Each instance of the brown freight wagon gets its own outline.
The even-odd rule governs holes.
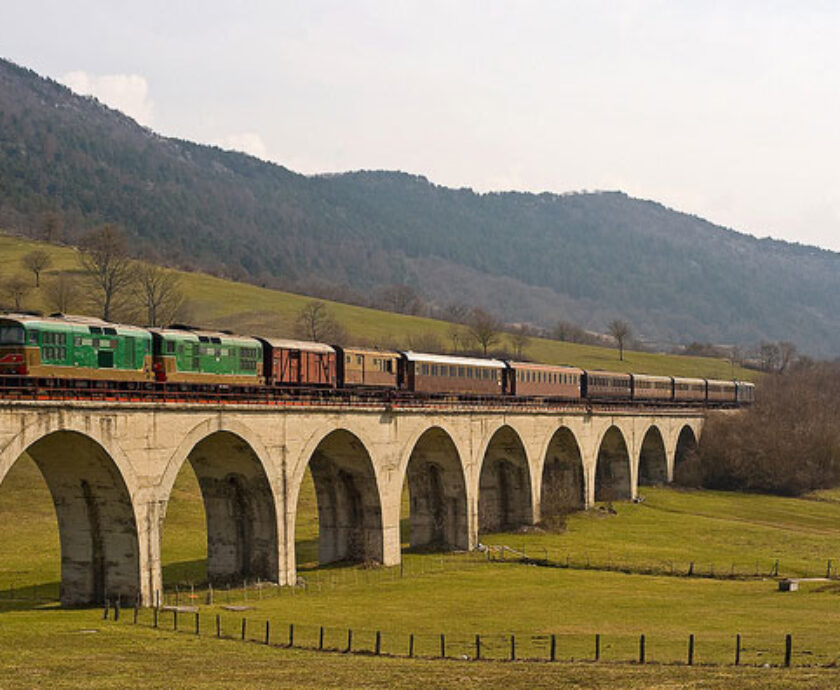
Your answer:
[[[264,370],[268,385],[279,386],[306,386],[335,388],[337,383],[337,353],[335,348],[322,343],[282,339],[258,338],[263,344]]]
[[[591,400],[596,399],[631,399],[632,390],[631,383],[631,378],[629,374],[604,371],[594,371],[586,370],[584,374],[584,385],[582,393],[583,397]]]
[[[653,400],[670,401],[673,397],[673,378],[666,376],[658,376],[639,374],[632,374],[633,388],[633,399],[642,401],[647,400]]]
[[[581,390],[583,370],[575,367],[547,365],[544,364],[508,361],[506,394],[523,397],[544,397],[577,400],[581,398]]]
[[[403,353],[405,370],[404,386],[407,390],[419,393],[440,394],[501,395],[503,388],[503,376],[506,368],[504,363],[498,360],[458,357],[410,352]]]
[[[359,387],[398,388],[398,366],[401,356],[399,352],[355,347],[336,348],[339,356],[338,362],[339,382],[340,387]]]

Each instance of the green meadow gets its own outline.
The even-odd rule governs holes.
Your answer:
[[[60,558],[55,518],[48,491],[33,463],[23,456],[0,489],[0,687],[27,686],[37,677],[60,687],[93,683],[118,687],[140,672],[151,687],[205,683],[215,686],[300,683],[304,685],[475,685],[499,681],[540,686],[559,683],[645,685],[829,686],[836,677],[830,669],[782,669],[785,633],[794,635],[794,666],[830,666],[840,660],[840,586],[835,582],[807,582],[798,593],[780,593],[770,571],[778,559],[781,575],[824,576],[828,560],[840,563],[840,500],[834,491],[799,499],[642,487],[643,503],[614,503],[615,514],[597,508],[569,516],[563,531],[481,535],[484,544],[503,544],[563,567],[542,567],[512,559],[490,561],[484,554],[405,553],[402,569],[339,564],[320,568],[316,561],[317,520],[314,490],[308,477],[301,493],[296,543],[301,579],[296,589],[249,583],[247,589],[214,590],[211,603],[204,585],[205,532],[203,508],[195,477],[187,464],[179,476],[164,525],[163,559],[168,603],[190,604],[199,606],[201,635],[195,637],[193,614],[182,614],[179,633],[172,632],[172,613],[162,613],[159,631],[152,630],[152,611],[144,610],[135,628],[128,613],[119,624],[102,621],[100,610],[60,612],[49,599],[57,595]],[[418,660],[317,653],[321,626],[326,648],[345,650],[348,628],[353,630],[353,650],[373,653],[378,630],[383,655],[406,656],[411,634]],[[447,656],[473,658],[476,634],[480,634],[483,663],[436,660],[444,633]],[[250,643],[214,639],[216,614],[224,636],[239,637],[244,616]],[[685,668],[688,635],[696,635],[695,664],[724,666]],[[525,663],[521,659],[548,659],[550,635],[555,635],[557,664]],[[731,668],[736,633],[742,635],[742,669]],[[289,624],[294,624],[294,643],[311,651],[274,648],[287,644]],[[638,665],[639,635],[646,635],[646,666]],[[601,664],[593,664],[595,634],[601,638]],[[62,662],[81,675],[60,681]],[[513,635],[518,663],[500,662],[509,655]],[[270,624],[271,649],[263,646],[266,620]],[[407,539],[408,505],[403,503],[404,535]],[[244,611],[229,611],[227,605],[245,606]],[[686,576],[693,560],[696,575]]]

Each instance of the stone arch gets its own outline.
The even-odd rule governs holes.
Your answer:
[[[99,604],[119,598],[125,602],[134,602],[141,593],[141,550],[138,523],[132,498],[136,493],[134,478],[121,451],[113,453],[93,436],[71,428],[50,430],[35,439],[31,429],[25,429],[5,449],[1,464],[3,476],[24,451],[32,458],[45,480],[55,506],[61,553],[61,575],[60,598],[64,606]]]
[[[649,427],[643,439],[639,454],[638,485],[659,485],[668,483],[668,469],[667,456],[664,439],[660,429],[654,424]]]
[[[595,501],[601,501],[622,500],[632,498],[631,462],[627,444],[623,434],[617,426],[612,425],[604,434],[599,445],[596,466],[595,489]]]
[[[212,583],[236,582],[246,578],[257,578],[277,582],[280,562],[276,496],[280,494],[273,489],[269,476],[269,466],[253,446],[253,438],[248,439],[233,431],[204,423],[193,429],[181,444],[169,463],[162,481],[163,495],[169,498],[178,473],[185,462],[190,463],[200,487],[206,519],[207,541],[207,576]]]
[[[303,460],[296,469],[290,507],[296,511],[298,494],[306,467],[310,468],[315,486],[318,508],[319,536],[319,562],[323,564],[338,561],[383,561],[384,553],[382,511],[377,475],[367,447],[357,435],[350,431],[340,428],[329,432],[319,440],[313,449],[304,452]],[[294,536],[294,521],[292,521],[290,534]]]
[[[696,449],[698,444],[697,436],[693,428],[689,424],[685,424],[680,430],[677,439],[674,458],[674,470],[686,459],[688,453]]]
[[[526,450],[518,433],[510,425],[503,425],[495,431],[489,440],[482,456],[478,495],[478,524],[479,532],[505,531],[533,523],[533,510],[530,469]]]
[[[584,508],[586,503],[586,487],[581,448],[574,433],[570,428],[563,426],[552,435],[546,450],[542,474],[542,484],[540,500],[540,516],[543,521],[572,511]]]
[[[460,549],[465,550],[469,548],[469,533],[467,491],[463,465],[459,452],[451,435],[438,425],[422,432],[412,445],[405,467],[405,477],[408,483],[410,503],[410,547],[433,546],[443,549]]]

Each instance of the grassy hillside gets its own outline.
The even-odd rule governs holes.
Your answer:
[[[562,194],[501,192],[483,193],[443,187],[417,175],[385,171],[306,176],[251,156],[158,135],[118,112],[0,58],[0,226],[39,229],[44,211],[60,213],[65,234],[72,242],[86,228],[103,221],[121,223],[138,246],[164,249],[175,264],[268,278],[291,288],[319,279],[340,288],[367,292],[390,283],[408,284],[439,305],[458,300],[494,310],[507,320],[551,324],[560,317],[599,331],[613,318],[625,318],[647,339],[661,342],[700,341],[753,345],[763,340],[795,340],[802,351],[819,357],[840,355],[840,313],[836,296],[840,288],[840,254],[779,241],[761,240],[620,192]]]
[[[181,273],[185,292],[195,323],[230,329],[238,332],[271,335],[292,335],[297,312],[311,298],[224,280],[200,273]],[[532,360],[558,364],[572,364],[586,368],[719,378],[730,378],[734,375],[745,380],[754,380],[757,373],[732,366],[722,359],[626,352],[624,362],[619,361],[616,349],[559,342],[534,338],[524,354]],[[445,343],[449,341],[451,324],[431,319],[409,316],[338,303],[330,303],[330,309],[354,342],[374,344],[386,347],[409,347],[412,339],[431,333]],[[45,281],[58,271],[78,271],[77,253],[72,248],[48,245],[0,234],[0,278],[26,273],[20,264],[21,257],[36,247],[46,249],[53,259],[53,266],[45,275]],[[47,310],[42,289],[30,292],[24,303],[27,308]]]

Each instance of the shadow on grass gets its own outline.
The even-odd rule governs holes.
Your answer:
[[[60,582],[54,582],[26,584],[0,590],[0,611],[16,611],[49,608],[59,606]]]

